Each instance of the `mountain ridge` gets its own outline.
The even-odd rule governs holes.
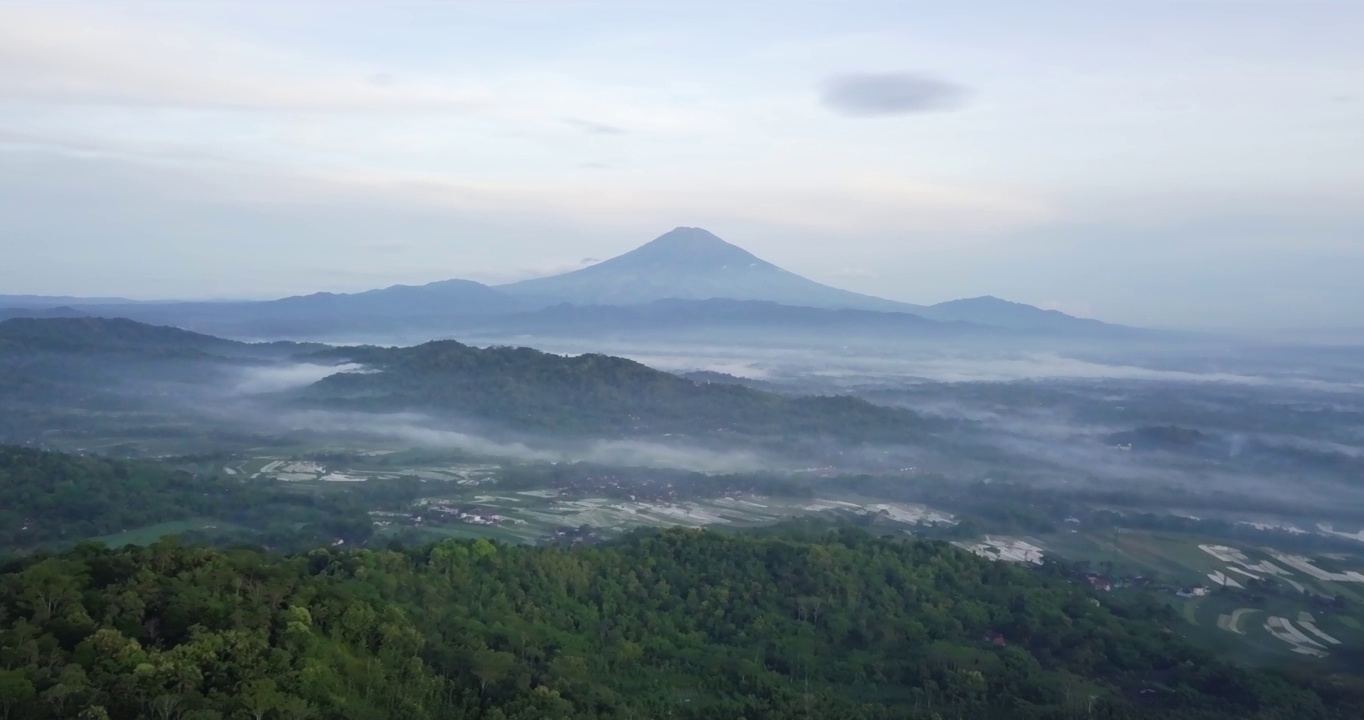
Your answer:
[[[922,337],[939,337],[1012,331],[959,321],[940,321],[909,313],[841,308],[823,308],[792,306],[769,301],[724,299],[688,300],[670,298],[634,305],[579,305],[564,303],[526,312],[472,320],[463,327],[472,332],[549,335],[569,333],[646,335],[667,334],[693,330],[716,331],[818,332],[822,334],[855,334],[861,332],[884,332]]]
[[[896,333],[909,329],[922,334],[934,328],[928,323],[957,324],[954,328],[936,328],[937,334],[953,334],[969,324],[982,332],[991,329],[1044,333],[1108,335],[1134,330],[987,296],[922,306],[881,298],[821,284],[786,270],[699,227],[678,227],[632,250],[593,265],[557,275],[492,286],[470,280],[450,279],[419,285],[396,285],[353,293],[320,292],[265,301],[105,303],[60,297],[67,309],[57,314],[117,317],[241,338],[334,337],[339,334],[393,330],[409,333],[457,332],[499,324],[542,327],[557,315],[574,325],[595,324],[594,331],[606,331],[612,319],[627,323],[675,323],[691,328],[709,322],[757,325],[766,320],[791,330],[837,328],[840,320],[851,324],[841,330],[865,327]],[[24,304],[0,317],[40,315],[33,305]],[[829,314],[843,310],[900,316],[896,318]]]
[[[1084,327],[1095,329],[1119,327],[1097,320],[1077,317],[1052,309],[1045,309],[1023,303],[1005,300],[994,296],[987,295],[943,302],[928,306],[919,311],[922,316],[938,321],[956,321],[1026,330],[1073,329]]]
[[[121,317],[114,318],[82,316],[78,317],[21,317],[0,321],[0,351],[18,352],[95,353],[111,352],[138,355],[157,354],[169,352],[206,357],[283,356],[290,353],[314,350],[320,346],[291,342],[248,343],[170,326],[155,325]]]

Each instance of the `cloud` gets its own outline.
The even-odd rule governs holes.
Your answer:
[[[357,364],[327,365],[308,363],[293,364],[295,365],[244,368],[234,388],[236,394],[251,394],[277,392],[307,386],[333,374],[360,371],[364,367]]]
[[[282,203],[308,196],[308,201],[382,203],[405,206],[523,214],[532,206],[541,217],[570,218],[599,227],[655,225],[660,216],[694,217],[698,226],[754,223],[813,232],[952,232],[992,234],[1054,220],[1058,210],[1050,198],[1031,189],[920,181],[876,171],[830,173],[820,177],[736,175],[703,179],[681,175],[598,179],[585,177],[573,184],[525,179],[515,182],[469,179],[442,173],[398,173],[364,170],[326,170],[281,177],[263,203]]]
[[[604,135],[622,135],[629,134],[627,130],[623,128],[609,124],[580,119],[570,118],[562,120],[565,124],[589,134]]]
[[[376,243],[365,246],[365,249],[378,253],[389,254],[395,254],[408,252],[413,248],[409,243],[395,242],[388,242],[386,243]]]
[[[447,123],[452,119],[471,123],[470,131],[556,132],[567,124],[585,133],[622,136],[628,127],[658,135],[686,135],[722,125],[720,113],[679,103],[665,93],[641,93],[632,86],[615,86],[557,68],[541,68],[531,63],[516,69],[481,69],[433,61],[416,70],[375,69],[374,64],[297,45],[273,44],[237,34],[208,22],[137,12],[132,8],[90,3],[17,4],[0,2],[0,111],[10,104],[35,117],[34,109],[79,126],[83,121],[103,135],[135,134],[126,118],[92,117],[91,111],[143,113],[140,119],[165,122],[183,116],[161,110],[199,112],[216,121],[241,122],[244,115],[268,131],[271,123],[297,125],[304,114],[314,126],[308,133],[326,137],[328,129],[345,131],[345,122],[376,121],[376,116]],[[439,133],[373,133],[375,141],[416,138],[420,144],[448,136],[448,126]]]
[[[856,117],[870,117],[896,115],[954,109],[963,104],[967,94],[965,88],[951,83],[910,73],[853,73],[830,77],[823,84],[821,99],[823,105],[840,114]]]
[[[0,100],[51,103],[229,109],[341,112],[350,111],[400,111],[461,112],[486,109],[493,101],[481,88],[448,82],[412,82],[395,89],[389,77],[343,61],[319,61],[292,51],[233,40],[192,28],[121,18],[78,6],[45,7],[0,5]]]
[[[420,447],[454,448],[469,452],[530,461],[582,461],[618,465],[675,468],[707,472],[743,472],[773,468],[778,461],[755,452],[737,450],[719,451],[687,446],[635,440],[594,440],[573,448],[554,448],[529,440],[524,442],[496,440],[474,433],[441,427],[435,419],[418,413],[404,412],[376,414],[350,412],[298,411],[272,416],[272,420],[291,429],[321,432],[350,432],[379,437]]]

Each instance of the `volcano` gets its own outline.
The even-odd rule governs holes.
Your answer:
[[[702,300],[716,299],[757,300],[795,306],[912,312],[919,307],[827,286],[791,273],[701,228],[679,227],[633,250],[597,264],[568,273],[502,285],[495,289],[541,306],[565,303],[577,305],[639,305],[667,299]]]

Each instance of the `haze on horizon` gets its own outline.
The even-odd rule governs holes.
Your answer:
[[[918,304],[988,294],[1115,322],[1156,327],[1364,327],[1364,35],[1364,3],[1264,1],[886,3],[830,2],[251,3],[10,2],[0,9],[0,293],[150,298],[263,297],[461,278],[497,283],[560,272],[626,251],[677,225],[701,226],[792,272],[845,289]]]

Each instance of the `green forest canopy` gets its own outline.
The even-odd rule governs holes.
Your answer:
[[[944,544],[884,538],[848,529],[811,535],[731,536],[692,530],[639,533],[612,544],[572,550],[452,540],[414,550],[317,550],[288,558],[255,550],[186,548],[172,541],[117,550],[86,544],[67,554],[12,563],[0,577],[0,718],[160,718],[479,719],[678,718],[973,719],[1106,718],[1353,720],[1364,715],[1357,686],[1231,667],[1186,644],[1168,626],[1176,621],[1160,604],[1103,607],[1076,584],[984,560]]]
[[[355,498],[339,492],[325,495],[290,492],[271,483],[254,483],[215,474],[173,469],[162,464],[48,452],[0,444],[0,557],[7,551],[30,551],[38,547],[68,546],[77,541],[164,522],[203,517],[229,521],[265,532],[288,527],[292,545],[308,538],[343,539],[353,542],[367,539],[373,528],[365,507]]]

